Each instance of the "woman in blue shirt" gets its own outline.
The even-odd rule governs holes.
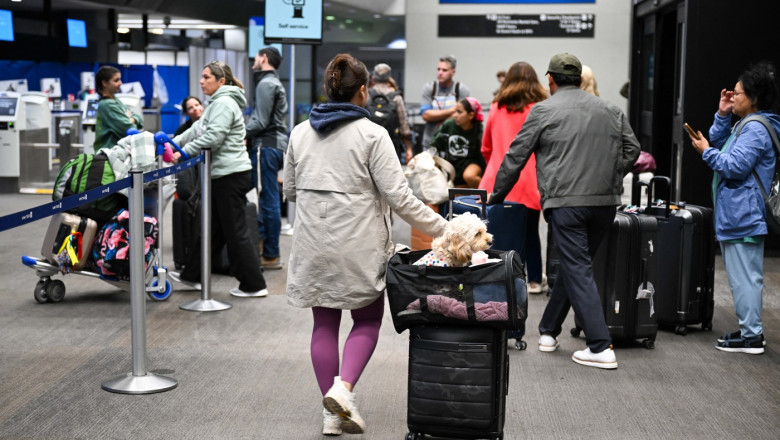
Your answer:
[[[776,133],[780,133],[780,118],[771,111],[777,103],[778,91],[775,67],[769,63],[763,62],[750,67],[740,75],[733,91],[722,89],[718,110],[709,131],[710,144],[700,132],[691,138],[694,147],[713,171],[713,198],[715,210],[715,233],[720,245],[739,323],[740,329],[720,337],[716,346],[720,351],[762,354],[765,346],[761,317],[762,307],[764,237],[768,232],[763,197],[759,184],[768,194],[775,168],[776,156],[771,137],[765,126],[759,121],[740,122],[730,129],[732,113],[743,119],[753,115],[758,115],[768,120]],[[760,180],[755,178],[753,170]]]

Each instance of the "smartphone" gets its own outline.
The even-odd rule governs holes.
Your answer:
[[[688,133],[694,138],[698,140],[700,138],[698,134],[688,123],[684,123],[684,126]]]

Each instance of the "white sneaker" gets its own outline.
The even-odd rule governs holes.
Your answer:
[[[605,369],[616,369],[618,365],[615,354],[611,347],[599,353],[592,353],[589,347],[584,350],[576,351],[572,356],[572,360],[577,363],[582,365]]]
[[[268,295],[268,288],[257,291],[253,292],[245,292],[238,288],[234,288],[230,290],[230,295],[238,297],[264,297]]]
[[[181,272],[169,271],[167,274],[168,277],[177,282],[185,285],[195,290],[202,290],[202,285],[198,282],[189,281],[181,279]]]
[[[326,410],[330,412],[338,415],[341,421],[341,429],[345,432],[351,434],[360,434],[364,432],[365,428],[365,424],[357,409],[355,402],[355,394],[349,391],[343,383],[340,376],[334,377],[334,384],[325,395],[323,399],[323,404]]]
[[[341,420],[339,416],[323,408],[323,428],[322,435],[342,435]]]
[[[547,334],[542,334],[539,339],[539,350],[543,352],[553,352],[557,350],[559,343],[557,339],[552,336]]]

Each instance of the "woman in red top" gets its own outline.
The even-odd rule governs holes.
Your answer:
[[[479,188],[484,189],[490,194],[493,190],[496,175],[512,142],[520,130],[534,104],[547,98],[547,93],[538,79],[536,72],[530,64],[523,62],[517,62],[510,67],[504,80],[493,100],[483,134],[481,151],[487,163]],[[543,287],[542,278],[541,245],[538,232],[539,215],[541,210],[540,196],[537,184],[535,155],[532,154],[521,173],[517,182],[504,200],[524,204],[528,209],[526,232],[526,262],[528,270],[528,293],[540,293]]]

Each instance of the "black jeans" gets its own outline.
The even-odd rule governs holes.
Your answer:
[[[239,289],[246,292],[254,292],[267,288],[266,282],[261,271],[258,250],[252,244],[249,234],[249,226],[246,221],[246,193],[252,188],[250,171],[235,173],[212,180],[211,214],[212,220],[211,230],[212,260],[218,258],[223,246],[227,246],[228,258],[230,262],[232,274],[239,280]],[[200,245],[195,245],[197,255],[193,255],[182,274],[183,279],[195,281],[200,281],[201,272],[200,263]]]
[[[570,308],[573,308],[585,334],[587,344],[593,353],[598,353],[610,347],[611,340],[604,316],[603,309],[593,275],[592,260],[599,247],[607,237],[616,213],[615,206],[599,206],[595,207],[573,207],[551,208],[545,216],[553,232],[554,242],[560,259],[559,276],[552,290],[551,295],[539,325],[540,334],[550,334],[556,337],[561,333],[561,328]]]

